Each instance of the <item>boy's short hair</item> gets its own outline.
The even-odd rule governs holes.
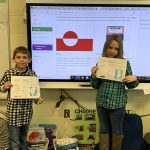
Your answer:
[[[22,46],[20,46],[16,48],[13,52],[13,57],[12,57],[14,60],[17,53],[27,54],[29,59],[30,57],[31,59],[31,55],[29,51],[26,47]]]

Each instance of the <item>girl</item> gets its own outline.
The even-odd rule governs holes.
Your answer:
[[[126,75],[123,80],[123,82],[120,82],[109,80],[97,78],[96,77],[97,66],[92,67],[91,72],[92,73],[91,78],[91,84],[93,88],[97,89],[96,102],[96,106],[100,124],[100,150],[109,150],[110,144],[108,143],[112,143],[112,150],[120,150],[123,137],[122,128],[123,119],[125,114],[125,108],[127,101],[127,92],[125,88],[125,86],[130,89],[134,88],[138,85],[138,81],[136,76],[132,75],[132,72],[131,67],[129,61],[127,61],[126,74]],[[112,35],[107,38],[103,48],[102,56],[110,58],[116,58],[123,59],[123,45],[122,38],[116,35]],[[111,139],[112,141],[108,140]]]

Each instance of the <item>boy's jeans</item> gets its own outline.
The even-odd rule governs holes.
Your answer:
[[[9,139],[9,150],[27,150],[28,148],[27,137],[29,126],[30,125],[19,126],[21,127],[12,126],[8,125]]]
[[[123,120],[125,113],[125,107],[124,107],[117,109],[106,109],[102,107],[97,106],[97,111],[99,119],[100,127],[100,133],[103,134],[111,134],[109,133],[118,135],[122,134],[122,126]]]

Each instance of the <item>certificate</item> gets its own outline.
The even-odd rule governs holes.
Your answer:
[[[96,77],[99,78],[111,80],[118,81],[122,82],[122,80],[125,76],[127,63],[127,61],[128,60],[115,58],[101,57],[98,62],[97,67]]]
[[[11,82],[12,86],[10,92],[10,98],[13,99],[35,99],[40,97],[40,93],[39,80],[37,77],[29,76],[11,76]]]

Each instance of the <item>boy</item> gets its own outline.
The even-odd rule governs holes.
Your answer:
[[[10,81],[11,81],[11,76],[36,76],[35,72],[28,67],[28,65],[31,61],[31,56],[29,51],[25,47],[21,46],[15,49],[13,53],[13,62],[15,63],[15,67],[7,70],[6,71],[0,82],[0,91],[3,92],[8,92],[7,100],[8,98],[7,109],[6,114],[8,123],[9,139],[9,149],[12,150],[27,150],[28,148],[27,139],[27,135],[29,127],[30,122],[32,117],[32,104],[33,100],[32,99],[24,99],[20,100],[14,99],[10,99],[10,88],[13,86]],[[41,98],[37,99],[36,99],[33,101],[37,104],[41,104],[43,102]]]

